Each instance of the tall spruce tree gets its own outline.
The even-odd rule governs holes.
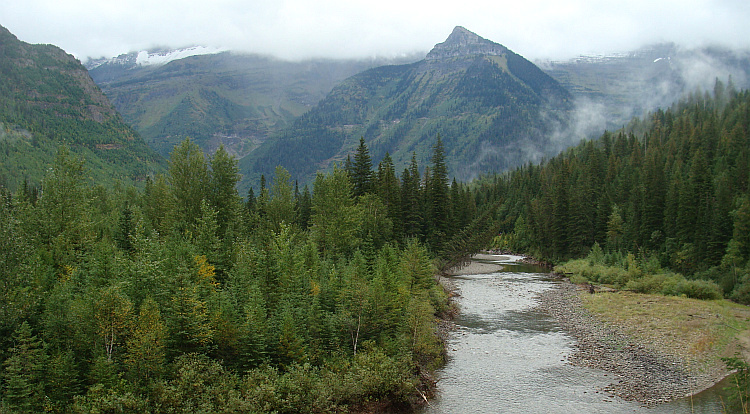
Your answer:
[[[408,238],[421,238],[422,233],[421,226],[423,216],[422,211],[422,196],[420,175],[415,153],[413,153],[410,165],[402,174],[402,190],[401,197],[402,201],[403,229],[404,236]]]
[[[217,211],[218,236],[223,239],[225,236],[230,223],[235,220],[241,201],[236,186],[240,179],[240,177],[237,160],[226,152],[222,144],[211,159],[210,165],[211,169],[207,195],[209,204]]]
[[[170,157],[169,174],[169,181],[171,185],[171,189],[176,205],[176,223],[184,230],[191,230],[201,215],[201,201],[206,198],[209,175],[208,166],[203,152],[198,145],[187,138],[182,143],[175,147]]]
[[[444,149],[441,137],[438,134],[436,143],[433,148],[433,153],[431,158],[432,166],[429,178],[426,182],[427,220],[428,225],[427,234],[429,243],[432,249],[437,252],[441,251],[445,240],[450,230],[450,214],[451,208],[449,197],[448,175]]]
[[[28,322],[24,321],[16,331],[14,337],[14,345],[10,350],[10,357],[4,361],[3,401],[11,408],[20,412],[29,413],[42,411],[44,392],[43,384],[45,356],[42,344],[33,333]]]
[[[379,164],[376,178],[376,192],[386,207],[387,213],[393,224],[394,238],[400,239],[402,234],[401,191],[398,178],[396,177],[394,164],[389,154],[387,153]]]
[[[373,187],[373,180],[372,161],[363,137],[361,137],[357,151],[355,154],[354,161],[351,167],[350,177],[353,185],[353,194],[356,198],[372,191]]]

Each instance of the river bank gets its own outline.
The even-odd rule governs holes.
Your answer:
[[[581,301],[581,288],[564,280],[555,288],[539,294],[539,308],[548,313],[576,340],[573,353],[567,357],[568,362],[574,365],[604,370],[613,376],[610,384],[602,390],[628,401],[636,401],[647,406],[651,406],[695,394],[714,385],[728,374],[721,361],[714,361],[698,363],[697,359],[680,355],[680,349],[673,352],[665,352],[665,348],[658,350],[625,333],[623,327],[606,323],[586,310]]]
[[[481,262],[484,261],[497,260],[498,255],[490,254],[475,254],[470,261],[460,266],[457,266],[447,271],[446,275],[451,276],[468,275],[485,274],[503,271],[503,266],[495,263]]]

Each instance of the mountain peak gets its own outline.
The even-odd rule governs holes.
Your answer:
[[[483,38],[461,26],[456,26],[448,38],[443,42],[436,45],[428,54],[425,59],[429,60],[461,56],[480,55],[504,55],[508,50],[503,46]]]

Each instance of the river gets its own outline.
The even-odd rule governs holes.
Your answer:
[[[696,396],[647,408],[635,402],[625,401],[601,391],[607,385],[618,380],[613,375],[604,371],[574,366],[565,361],[573,351],[574,339],[561,329],[553,318],[536,309],[538,294],[560,282],[550,279],[544,269],[517,263],[518,257],[496,255],[494,262],[502,264],[505,269],[495,273],[454,276],[451,280],[460,295],[456,298],[461,312],[455,321],[457,326],[448,342],[448,362],[438,373],[437,398],[424,410],[424,414],[449,413],[453,414],[484,413],[723,413],[720,395],[721,385]]]

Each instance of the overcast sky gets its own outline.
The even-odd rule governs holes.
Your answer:
[[[156,46],[176,47],[202,45],[269,54],[284,58],[390,56],[427,51],[447,37],[456,25],[461,25],[483,37],[501,44],[530,59],[561,59],[591,53],[628,51],[646,44],[669,41],[688,46],[715,45],[750,48],[750,0],[537,0],[370,0],[366,1],[352,0],[1,0],[0,5],[0,23],[25,42],[55,44],[84,61],[89,57],[108,57]]]

